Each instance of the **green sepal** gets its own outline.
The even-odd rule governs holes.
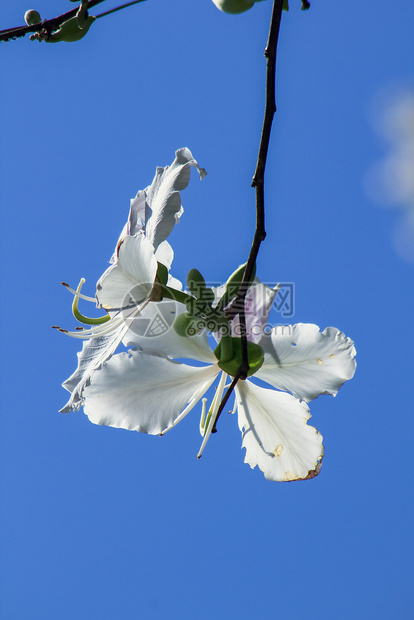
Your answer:
[[[196,297],[200,297],[202,291],[206,288],[206,284],[204,278],[200,272],[196,269],[191,269],[187,275],[187,285],[190,292]]]
[[[167,285],[168,279],[168,270],[166,266],[161,263],[157,262],[157,267],[156,278],[159,283],[164,286]]]
[[[182,291],[168,287],[169,286],[162,286],[164,298],[171,299],[180,303],[185,304],[191,300],[195,299],[186,293]]]
[[[183,337],[190,337],[194,336],[200,332],[204,328],[204,324],[202,320],[193,317],[187,313],[183,313],[176,317],[173,323],[173,327],[177,334]]]
[[[200,300],[210,307],[211,307],[215,299],[214,291],[210,288],[204,288],[204,290],[203,288],[199,297]]]
[[[215,356],[218,360],[218,365],[223,371],[232,376],[235,377],[241,366],[242,362],[241,339],[232,337],[231,342],[233,350],[233,357],[227,361],[223,361],[223,357],[227,357],[227,355],[222,356],[222,349],[220,342],[214,351]],[[247,341],[247,347],[249,370],[246,376],[251,376],[257,372],[262,366],[264,359],[264,353],[262,348],[257,344]]]
[[[157,270],[155,279],[151,293],[150,297],[151,301],[158,302],[162,301],[164,295],[165,287],[168,281],[168,270],[166,266],[158,262],[157,265]]]
[[[200,316],[201,312],[200,311],[200,305],[197,299],[189,296],[187,300],[185,302],[186,309],[188,314],[194,317],[196,316]]]
[[[240,288],[247,263],[242,265],[231,275],[226,284],[226,290],[224,294],[217,305],[217,309],[221,311],[229,305],[232,299],[236,297],[238,293]],[[256,273],[256,265],[254,265],[253,271],[248,283],[245,284],[248,288],[254,280]]]

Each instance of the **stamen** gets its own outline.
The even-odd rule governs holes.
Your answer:
[[[85,329],[81,331],[71,331],[63,330],[59,327],[59,331],[63,331],[71,337],[81,339],[87,339],[100,337],[105,335],[117,329],[125,322],[123,318],[113,319],[103,324],[90,329]]]
[[[209,388],[216,377],[212,377],[214,378],[210,379],[197,390],[194,395],[192,399],[187,406],[182,412],[174,421],[172,425],[160,433],[160,436],[164,435],[167,432],[176,426],[194,407],[198,403],[200,399]]]
[[[53,325],[53,326],[50,327],[54,329],[55,329],[63,333],[69,334],[70,333],[66,330],[58,326]]]
[[[94,325],[99,325],[106,322],[110,320],[109,313],[105,316],[98,318],[90,318],[85,316],[79,312],[78,307],[78,301],[80,296],[80,292],[85,280],[84,278],[81,278],[80,282],[76,291],[72,306],[72,311],[75,318],[80,322],[85,324]]]
[[[201,458],[202,454],[216,421],[218,411],[222,398],[227,377],[226,373],[222,372],[219,384],[211,407],[209,412],[210,418],[207,426],[207,430],[204,437],[203,441],[197,456],[198,459]]]
[[[203,398],[202,401],[202,410],[199,427],[201,436],[204,437],[206,425],[205,424],[205,418],[206,406],[207,398]]]
[[[55,328],[65,333],[69,336],[74,338],[83,339],[97,338],[108,334],[116,330],[124,324],[128,328],[128,321],[132,321],[146,306],[151,301],[147,299],[139,306],[134,308],[134,310],[127,316],[120,316],[116,315],[112,318],[108,316],[109,321],[105,321],[104,323],[88,329],[84,329],[80,331],[71,331],[63,330],[59,327],[55,326]]]
[[[76,291],[68,284],[64,282],[60,283],[70,292],[74,295],[78,296],[80,298],[93,303],[96,303],[96,299],[94,298],[80,293],[80,290]],[[83,284],[85,282],[84,278],[83,280]]]

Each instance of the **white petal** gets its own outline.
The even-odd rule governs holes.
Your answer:
[[[133,236],[140,232],[143,228],[145,221],[146,194],[144,190],[139,190],[135,198],[131,200],[130,205],[130,211],[128,220],[127,225],[127,234]]]
[[[202,179],[205,175],[205,170],[200,168],[187,147],[177,150],[175,159],[171,166],[163,168],[158,168],[151,186],[146,189],[147,203],[145,217],[145,233],[152,243],[155,249],[168,237],[181,213],[181,198],[179,192],[187,187],[190,179],[191,167],[196,167]]]
[[[162,263],[168,269],[170,269],[174,257],[174,253],[172,248],[168,241],[163,241],[158,247],[155,253],[155,256],[158,262]]]
[[[180,414],[192,400],[196,403],[210,386],[220,370],[215,366],[201,367],[191,367],[169,360],[135,351],[128,353],[122,353],[114,356],[98,371],[94,373],[90,384],[85,390],[85,412],[93,423],[153,434],[159,434],[172,427]]]
[[[112,309],[116,310],[140,303],[150,294],[154,281],[157,269],[157,264],[151,242],[141,233],[133,237],[127,235],[119,247],[118,261],[109,267],[97,283],[97,297],[100,306],[108,310]]]
[[[92,375],[106,360],[110,358],[120,343],[127,329],[127,325],[121,326],[117,329],[106,335],[91,339],[83,343],[82,351],[77,354],[78,358],[78,365],[76,371],[63,383],[63,387],[71,393],[71,397],[66,405],[59,411],[62,413],[67,413],[71,411],[78,411],[82,403],[84,388],[89,382]]]
[[[259,387],[248,381],[244,382],[240,381],[235,388],[238,410],[238,421],[243,441],[242,446],[246,448],[245,462],[253,468],[258,465],[267,479],[277,481],[287,481],[307,479],[316,476],[319,472],[324,451],[321,436],[316,429],[307,424],[310,414],[307,405],[288,394]]]
[[[135,198],[130,200],[130,210],[128,219],[118,239],[114,253],[110,260],[111,263],[116,263],[118,256],[118,250],[121,243],[127,235],[134,236],[144,229],[145,214],[146,196],[145,191],[141,190],[137,194]]]
[[[264,349],[265,357],[263,367],[257,372],[256,377],[269,383],[278,389],[290,392],[295,396],[308,402],[322,394],[336,394],[343,383],[353,377],[356,366],[354,358],[356,352],[351,339],[335,328],[330,327],[320,332],[318,326],[311,324],[299,324],[292,326],[276,326],[269,335],[261,340],[259,344]]]
[[[174,289],[178,291],[182,291],[183,290],[183,286],[181,281],[174,277],[169,274],[167,283],[168,287]]]
[[[165,300],[158,303],[152,302],[136,317],[130,323],[130,327],[122,342],[127,346],[133,345],[141,349],[145,352],[175,359],[193,359],[203,362],[215,364],[217,360],[208,344],[207,335],[205,330],[199,334],[192,337],[183,337],[178,335],[172,327],[175,317],[187,310],[183,304],[170,300]]]

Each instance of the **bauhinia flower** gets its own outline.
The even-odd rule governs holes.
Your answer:
[[[151,299],[160,300],[158,284],[167,285],[172,288],[180,289],[182,285],[168,274],[173,259],[173,251],[166,240],[183,211],[181,203],[180,191],[186,188],[190,179],[191,166],[198,170],[201,180],[206,174],[205,170],[199,167],[188,147],[177,150],[171,167],[157,168],[152,184],[144,190],[140,191],[131,202],[129,218],[119,239],[110,266],[97,283],[96,299],[84,295],[80,292],[83,280],[76,291],[65,285],[75,295],[73,307],[75,318],[92,327],[71,332],[60,330],[72,337],[86,340],[78,357],[78,368],[63,385],[71,393],[71,397],[61,412],[67,412],[80,409],[83,391],[93,374],[114,352],[128,332],[131,321],[141,314]],[[78,307],[79,298],[94,302],[109,313],[101,319],[89,319],[80,314]]]
[[[319,473],[324,451],[321,434],[307,423],[310,414],[307,403],[322,394],[336,394],[340,386],[355,374],[354,343],[336,328],[327,328],[321,333],[316,325],[310,324],[276,327],[269,331],[263,331],[276,290],[265,287],[256,280],[249,290],[246,306],[249,347],[249,362],[254,379],[239,380],[235,387],[234,413],[237,409],[239,427],[242,433],[242,445],[246,450],[245,460],[253,469],[257,464],[267,479],[279,481],[310,479]],[[158,349],[144,349],[142,338],[132,333],[130,339],[138,348],[115,355],[94,372],[83,391],[84,411],[93,423],[142,432],[161,435],[174,427],[202,400],[200,429],[203,439],[199,453],[199,458],[215,425],[220,404],[229,380],[238,366],[237,357],[240,353],[240,339],[230,335],[233,359],[223,357],[223,338],[214,353],[210,348],[205,329],[192,336],[181,335],[171,328],[158,338]],[[217,378],[218,384],[211,406],[207,410],[205,394]],[[175,361],[188,358],[208,364],[201,367]],[[145,312],[156,312],[156,303],[146,306]],[[256,378],[267,383],[269,387],[263,387],[254,382]]]

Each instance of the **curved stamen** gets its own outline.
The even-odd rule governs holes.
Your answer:
[[[66,334],[71,337],[84,340],[88,339],[95,338],[106,335],[111,332],[115,330],[119,327],[125,322],[124,319],[113,319],[109,321],[90,329],[84,329],[80,331],[69,331],[58,326],[52,326],[52,328],[56,329],[61,332]]]
[[[80,282],[76,291],[75,294],[72,306],[72,311],[75,318],[80,322],[89,325],[100,325],[110,320],[110,316],[108,315],[98,318],[91,318],[87,317],[80,313],[78,309],[78,301],[80,296],[80,292],[82,287],[85,282],[85,278],[81,278]]]
[[[134,310],[127,316],[118,316],[116,315],[112,318],[108,316],[109,321],[105,321],[105,322],[89,329],[84,329],[81,331],[70,331],[63,329],[58,326],[51,326],[55,328],[71,337],[79,339],[85,339],[95,338],[107,335],[129,321],[132,321],[146,306],[151,301],[147,299],[139,306],[134,308]]]
[[[78,296],[80,298],[90,302],[96,303],[96,299],[92,297],[80,293],[79,287],[78,286],[78,291],[75,291],[70,285],[65,282],[61,282],[61,286],[62,285],[70,292],[74,295]],[[84,278],[82,282],[85,282]]]

